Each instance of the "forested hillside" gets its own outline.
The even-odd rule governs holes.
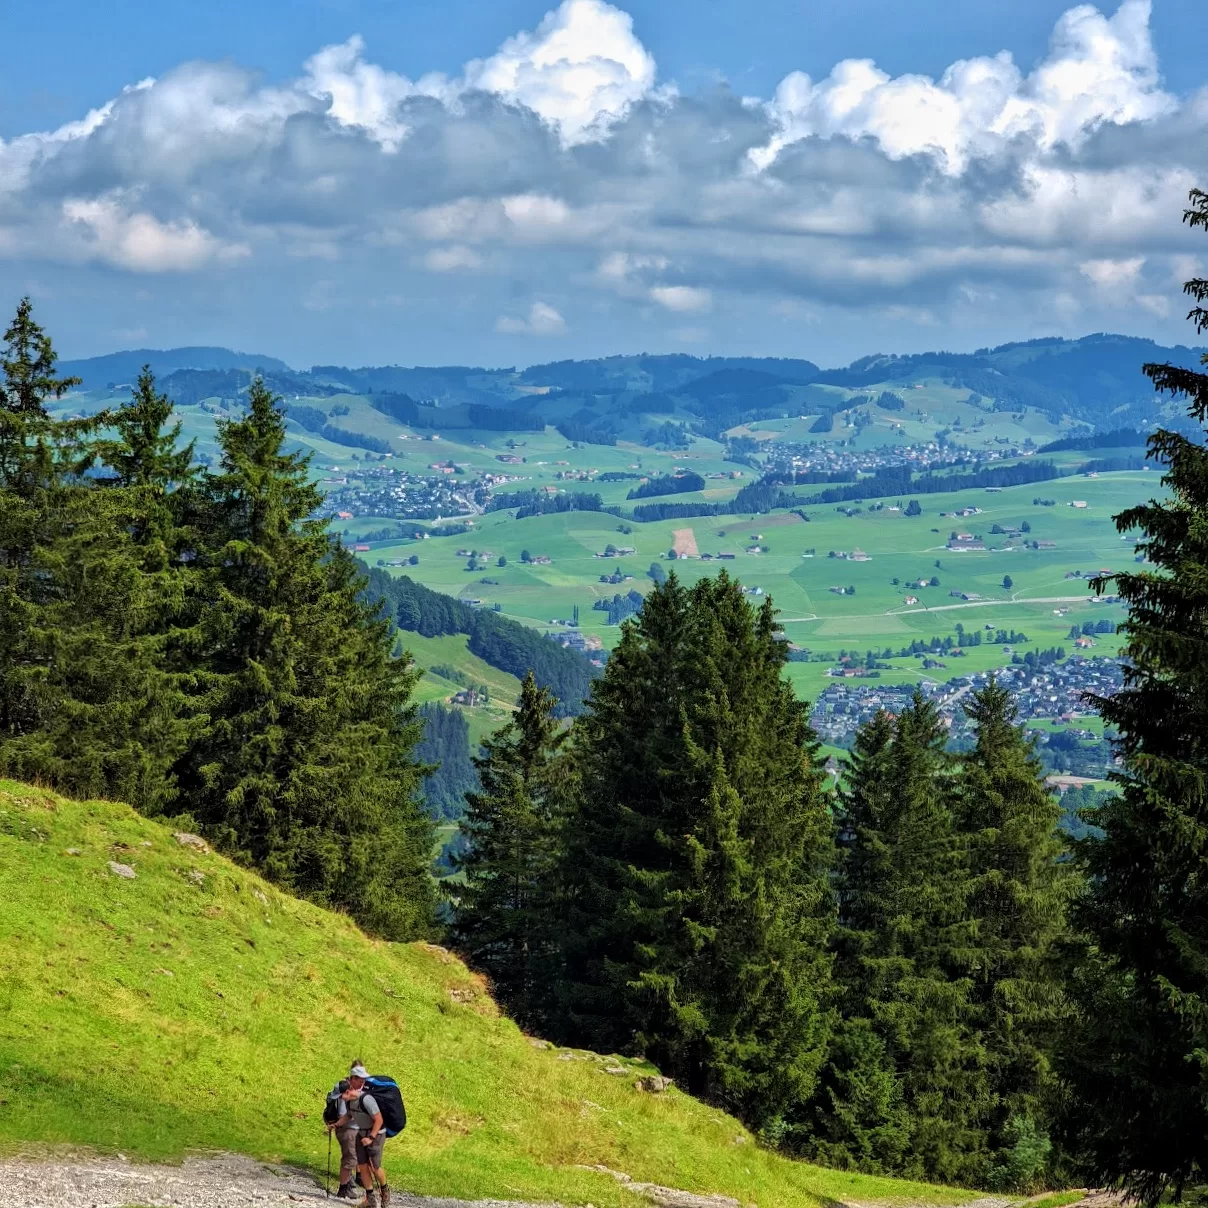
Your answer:
[[[469,650],[491,665],[521,678],[531,671],[542,686],[547,688],[556,696],[558,716],[572,716],[580,712],[597,670],[581,655],[544,638],[539,632],[508,618],[472,606],[423,586],[405,575],[392,576],[375,568],[367,571],[367,600],[384,601],[391,618],[403,631],[413,631],[427,637],[449,634],[467,634]]]
[[[1059,420],[1065,415],[1098,427],[1145,426],[1152,421],[1153,401],[1137,378],[1136,366],[1143,361],[1194,368],[1203,349],[1182,346],[1162,347],[1148,340],[1099,333],[1076,340],[1050,338],[980,349],[973,353],[928,352],[903,356],[869,355],[843,368],[821,369],[810,361],[769,358],[666,356],[626,356],[535,365],[521,371],[456,366],[432,368],[318,366],[298,372],[269,357],[205,348],[123,353],[66,364],[64,372],[82,377],[88,390],[132,380],[145,362],[164,382],[169,396],[185,400],[205,387],[220,395],[259,371],[272,391],[321,397],[345,393],[368,396],[383,413],[415,427],[525,431],[556,423],[570,440],[611,444],[632,416],[648,413],[686,416],[704,436],[716,437],[742,422],[800,412],[828,417],[838,406],[880,399],[880,406],[901,409],[912,385],[936,382],[968,391],[1001,412],[1036,408]]]

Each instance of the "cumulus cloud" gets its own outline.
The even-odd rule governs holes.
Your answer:
[[[870,60],[844,60],[817,84],[802,72],[792,73],[782,81],[767,108],[778,129],[771,142],[752,152],[752,163],[765,168],[785,146],[809,136],[872,138],[889,158],[929,154],[951,175],[963,172],[971,158],[999,154],[1018,137],[1045,151],[1059,144],[1074,148],[1103,123],[1125,124],[1157,117],[1174,109],[1175,100],[1160,89],[1156,58],[1149,35],[1150,0],[1125,0],[1110,19],[1089,4],[1069,9],[1057,22],[1048,56],[1030,76],[1024,78],[1008,52],[953,63],[938,81],[919,75],[888,76]]]
[[[187,63],[130,87],[73,123],[0,142],[0,259],[82,273],[103,265],[106,290],[136,299],[139,279],[156,273],[157,290],[188,274],[199,297],[221,281],[278,281],[301,333],[310,314],[359,315],[409,310],[415,338],[437,329],[496,337],[568,335],[568,345],[596,338],[627,347],[685,338],[689,316],[713,313],[732,339],[814,339],[844,323],[858,331],[869,314],[912,330],[931,323],[962,330],[981,316],[1016,335],[1178,321],[1176,282],[1185,278],[1189,248],[1178,220],[1208,137],[1208,91],[1182,98],[1165,91],[1149,32],[1149,0],[1125,0],[1111,12],[1080,4],[1058,19],[1045,57],[1028,73],[997,47],[954,63],[937,77],[889,74],[869,60],[844,60],[819,80],[794,71],[766,98],[740,98],[721,87],[687,95],[663,81],[629,14],[605,0],[565,0],[539,22],[453,73],[406,77],[379,63],[361,38],[315,50],[293,79],[266,82],[238,63]],[[229,288],[231,324],[255,313],[249,291]],[[137,312],[122,321],[153,326],[155,316]]]
[[[673,312],[684,313],[700,312],[709,310],[712,304],[712,295],[708,289],[679,285],[655,286],[650,289],[650,297],[660,305]]]
[[[185,271],[197,268],[214,259],[229,261],[240,259],[251,253],[245,246],[223,242],[190,221],[161,222],[149,213],[126,210],[118,196],[94,199],[70,199],[63,203],[62,210],[67,229],[68,243],[82,258],[95,259],[122,268],[144,272]]]
[[[506,315],[498,317],[494,330],[503,334],[542,336],[558,336],[566,333],[567,325],[562,316],[556,309],[544,302],[535,301],[525,317]]]

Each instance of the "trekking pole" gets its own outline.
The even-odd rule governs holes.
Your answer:
[[[328,1128],[328,1141],[327,1168],[325,1180],[325,1197],[330,1198],[331,1153],[332,1143],[332,1131]]]

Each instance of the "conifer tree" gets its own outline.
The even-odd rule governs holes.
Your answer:
[[[833,909],[828,881],[833,845],[813,738],[803,707],[780,676],[786,656],[770,600],[756,613],[724,573],[687,591],[672,574],[649,594],[637,619],[630,620],[577,728],[575,754],[582,785],[568,823],[565,864],[569,902],[564,948],[568,964],[567,1033],[597,1046],[644,1051],[695,1093],[725,1104],[776,1140],[783,1139],[794,1106],[812,1092],[829,1025],[826,937]]]
[[[1051,1063],[1065,1006],[1057,946],[1064,937],[1070,884],[1069,867],[1059,862],[1063,847],[1057,833],[1061,807],[1044,785],[1044,771],[1015,720],[1017,711],[1009,693],[992,678],[964,709],[976,728],[976,745],[961,758],[957,786],[957,816],[970,872],[967,915],[977,928],[970,969],[976,1024],[985,1053],[992,1108],[986,1123],[990,1150],[987,1182],[1001,1190],[1029,1190],[1040,1183],[1051,1146],[1047,1133],[1056,1093]]]
[[[482,754],[473,760],[482,789],[466,794],[466,812],[459,826],[469,846],[456,862],[465,875],[465,884],[458,895],[452,931],[456,943],[472,965],[489,975],[502,1002],[522,1026],[538,1028],[547,1020],[554,981],[554,878],[559,836],[559,798],[565,791],[566,761],[557,757],[564,737],[553,715],[555,700],[549,690],[538,687],[531,671],[525,678],[517,711],[509,723],[484,742]]]
[[[56,376],[54,344],[36,321],[27,297],[6,332],[0,391],[0,772],[46,782],[78,796],[114,796],[144,807],[171,797],[167,766],[174,752],[164,737],[175,728],[153,651],[139,625],[147,597],[130,531],[135,518],[130,499],[98,492],[84,473],[98,458],[97,432],[111,418],[105,413],[85,419],[61,419],[47,409],[79,380]]]
[[[1153,567],[1114,575],[1114,590],[1130,609],[1123,626],[1125,687],[1116,697],[1096,702],[1104,720],[1118,732],[1123,769],[1113,775],[1121,793],[1095,812],[1100,834],[1079,841],[1079,855],[1088,877],[1074,913],[1088,940],[1072,986],[1082,1012],[1070,1035],[1063,1068],[1080,1097],[1073,1123],[1095,1184],[1118,1181],[1148,1204],[1208,1180],[1208,685],[1208,446],[1161,428],[1149,438],[1149,456],[1165,464],[1166,498],[1128,509],[1115,518],[1120,532],[1141,531],[1140,549]],[[1189,416],[1201,425],[1208,421],[1208,374],[1166,365],[1143,367],[1158,390],[1187,400]],[[1197,304],[1190,316],[1200,332],[1208,328],[1208,280],[1192,279],[1184,288]],[[1191,226],[1208,229],[1208,194],[1195,190],[1184,218]]]
[[[973,938],[964,917],[969,885],[953,824],[950,758],[946,753],[946,733],[934,705],[917,695],[895,722],[881,714],[868,724],[854,747],[839,819],[846,836],[839,880],[840,919],[836,979],[843,1017],[815,1106],[815,1139],[807,1151],[831,1161],[947,1181],[976,1181],[983,1170],[981,1121],[987,1109],[987,1094],[966,968]]]
[[[307,476],[307,459],[284,451],[285,422],[273,396],[258,378],[249,391],[247,417],[220,426],[221,472],[206,480],[198,504],[197,604],[201,623],[192,655],[197,665],[198,707],[208,721],[178,764],[179,805],[220,847],[303,895],[347,910],[368,928],[391,938],[411,938],[429,933],[434,906],[429,874],[432,826],[417,804],[421,770],[410,757],[419,736],[411,695],[417,674],[412,663],[392,658],[390,623],[360,597],[364,582],[349,552],[329,540],[315,512],[322,498]]]

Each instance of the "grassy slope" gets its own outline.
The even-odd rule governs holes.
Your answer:
[[[734,1120],[673,1090],[662,1096],[641,1095],[632,1085],[641,1065],[626,1063],[626,1076],[608,1075],[600,1058],[536,1047],[498,1012],[479,981],[440,948],[369,941],[347,920],[294,899],[219,857],[180,846],[168,829],[114,803],[71,803],[40,790],[0,781],[0,1070],[0,1147],[72,1143],[149,1158],[175,1158],[192,1149],[221,1148],[322,1168],[327,1148],[320,1121],[323,1094],[354,1056],[401,1079],[412,1124],[386,1151],[393,1183],[415,1191],[459,1196],[546,1197],[605,1206],[634,1201],[608,1176],[577,1168],[598,1163],[647,1180],[694,1190],[727,1193],[764,1208],[837,1199],[908,1198],[958,1204],[968,1195],[790,1163],[758,1148]],[[123,880],[108,870],[110,859],[135,867],[137,879]]]

